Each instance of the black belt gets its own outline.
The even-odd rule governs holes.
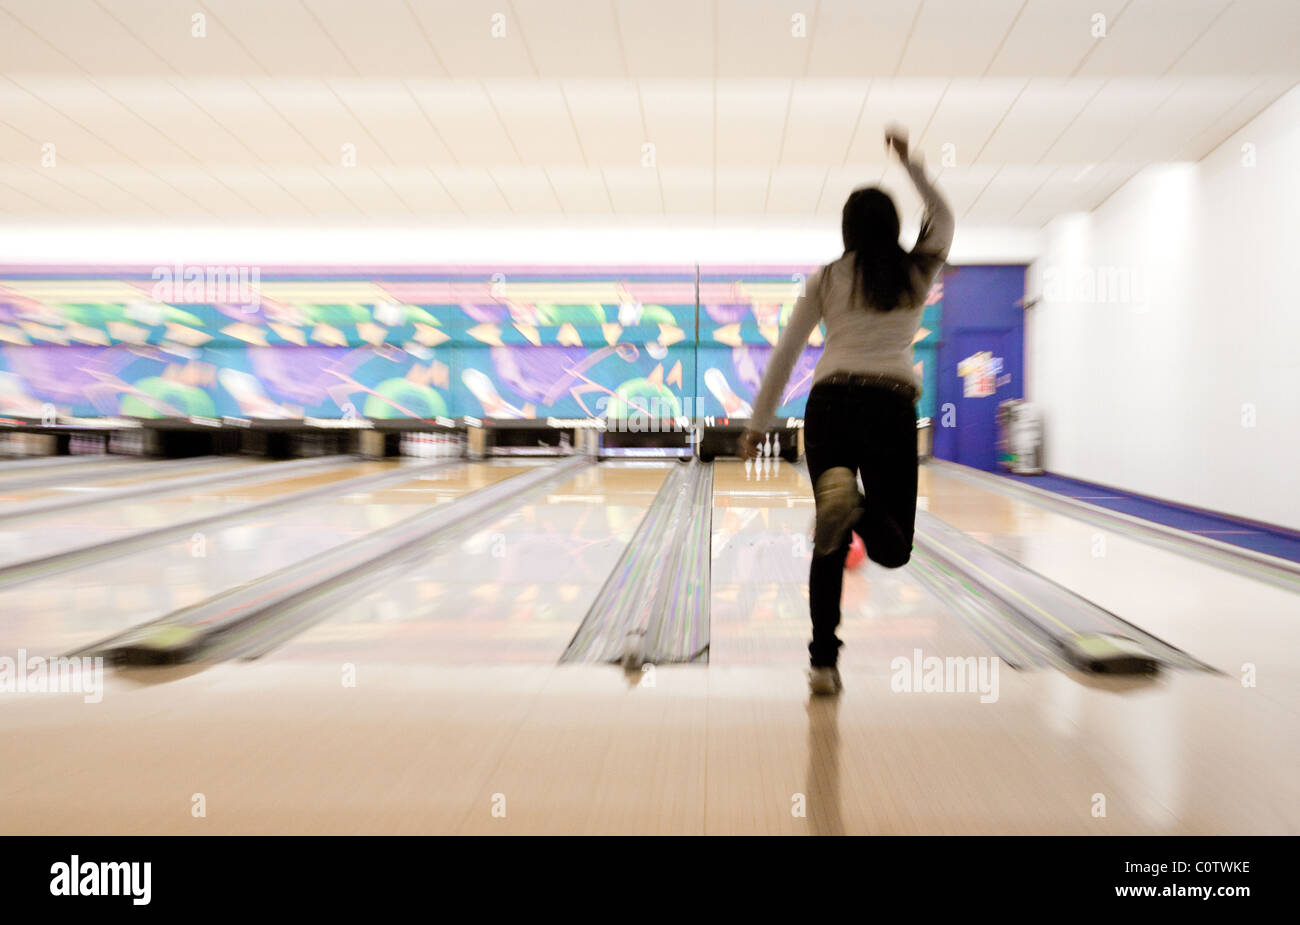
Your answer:
[[[914,403],[920,395],[914,383],[905,382],[895,377],[884,374],[836,372],[816,381],[813,385],[845,385],[883,389],[900,395]]]

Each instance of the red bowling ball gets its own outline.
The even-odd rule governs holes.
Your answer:
[[[864,563],[866,556],[865,546],[863,541],[856,532],[851,535],[851,543],[846,557],[845,566],[846,569],[855,569]]]

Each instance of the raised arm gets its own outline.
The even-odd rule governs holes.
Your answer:
[[[806,281],[805,292],[797,301],[788,323],[771,355],[758,393],[754,401],[748,436],[765,432],[770,425],[774,413],[779,404],[779,398],[799,357],[807,346],[810,335],[821,319],[821,306],[818,294],[820,274],[814,274]]]
[[[892,128],[886,132],[886,144],[898,154],[924,204],[924,213],[920,232],[912,253],[927,260],[936,271],[947,258],[955,230],[955,218],[947,201],[926,176],[922,159],[919,155],[911,157],[906,135],[901,129]]]

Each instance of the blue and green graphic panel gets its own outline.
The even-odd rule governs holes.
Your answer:
[[[622,414],[746,418],[774,348],[813,266],[684,267],[612,268],[435,268],[418,270],[205,268],[0,268],[0,415],[26,419],[58,414],[85,416],[298,418],[313,417],[433,418],[438,417],[520,418]],[[925,385],[920,413],[932,414],[942,287],[935,287],[915,346],[917,371]],[[780,416],[801,416],[825,332],[815,330],[781,397]]]
[[[56,414],[84,416],[297,418],[358,416],[385,418],[574,416],[646,407],[686,409],[694,383],[695,267],[657,268],[441,268],[399,271],[233,268],[0,268],[0,415],[31,419]]]

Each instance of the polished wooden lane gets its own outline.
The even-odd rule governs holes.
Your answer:
[[[799,672],[783,667],[666,667],[628,681],[618,670],[589,666],[347,665],[273,659],[194,672],[166,671],[113,675],[101,703],[84,703],[79,695],[32,694],[0,698],[0,734],[23,741],[24,759],[0,766],[0,829],[6,833],[571,833],[1084,833],[1300,833],[1300,789],[1295,776],[1298,737],[1288,714],[1211,676],[1184,674],[1129,693],[1085,685],[1056,672],[1004,673],[996,704],[954,694],[904,695],[858,678],[838,701],[810,701]],[[207,818],[191,817],[192,796],[206,797]]]
[[[302,473],[249,484],[224,485],[221,478],[222,470],[214,473],[212,483],[201,488],[93,505],[84,509],[69,509],[35,517],[0,523],[0,565],[5,565],[204,516],[233,512],[240,506],[391,469],[392,463],[349,461]]]
[[[674,462],[611,461],[582,470],[571,479],[482,526],[431,546],[426,554],[376,591],[350,603],[273,654],[273,658],[345,661],[361,664],[380,662],[464,663],[557,662],[644,516]]]
[[[89,497],[95,493],[151,482],[158,482],[207,474],[216,477],[223,473],[246,473],[251,467],[274,465],[268,462],[241,457],[212,457],[210,462],[190,466],[186,465],[170,468],[156,461],[142,461],[98,468],[93,472],[79,472],[74,466],[58,473],[67,477],[57,482],[25,489],[20,486],[8,491],[0,484],[0,503],[14,504],[65,497],[74,492]]]
[[[1251,651],[1263,669],[1251,687],[1238,674],[1172,673],[1145,681],[1109,682],[1052,671],[998,671],[995,690],[900,691],[890,662],[917,647],[934,656],[979,656],[978,640],[926,596],[907,597],[908,573],[869,569],[846,589],[845,693],[837,700],[810,700],[801,671],[807,630],[802,583],[807,550],[796,543],[812,515],[807,481],[789,466],[761,481],[726,462],[716,470],[713,659],[708,666],[659,667],[630,676],[613,667],[502,663],[563,642],[555,621],[531,641],[548,567],[558,584],[598,560],[561,559],[561,544],[602,523],[592,511],[625,510],[628,524],[603,523],[605,541],[630,527],[650,484],[613,491],[611,470],[495,525],[498,536],[543,536],[556,549],[532,573],[464,547],[430,563],[448,600],[493,619],[497,656],[467,617],[441,636],[370,628],[347,639],[328,628],[257,662],[188,670],[110,673],[101,703],[73,694],[0,695],[0,736],[24,742],[24,760],[0,765],[0,830],[10,833],[456,832],[461,833],[1085,833],[1300,833],[1300,721],[1286,693],[1295,676],[1296,651],[1277,590],[1117,537],[1107,537],[1103,562],[1093,562],[1091,529],[986,491],[922,475],[922,504],[943,518],[1221,667]],[[1232,603],[1209,595],[1236,596],[1262,612],[1223,616]],[[494,579],[502,586],[488,604],[473,597]],[[469,664],[432,654],[446,640]],[[208,800],[205,819],[190,815],[197,792]],[[86,608],[103,607],[106,579]]]
[[[258,514],[140,552],[0,591],[0,649],[21,647],[46,654],[90,644],[106,636],[189,605],[407,517],[420,508],[449,501],[529,468],[529,463],[462,463],[417,475],[404,482],[379,488]]]
[[[715,665],[781,663],[794,667],[806,663],[810,628],[807,585],[814,507],[811,486],[802,467],[768,459],[765,464],[747,466],[734,460],[715,463],[711,663]],[[906,572],[867,564],[845,571],[840,637],[846,642],[841,654],[844,671],[888,672],[891,660],[920,648],[929,656],[987,656],[990,649],[961,620],[949,613]]]

